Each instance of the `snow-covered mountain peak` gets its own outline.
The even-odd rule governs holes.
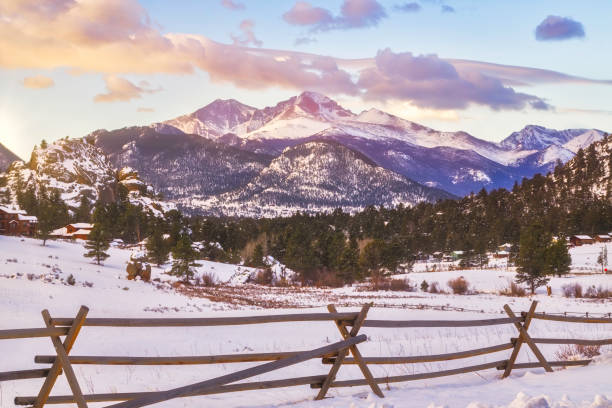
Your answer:
[[[345,118],[350,118],[354,116],[352,112],[340,106],[337,102],[326,96],[315,92],[306,91],[297,96],[291,98],[283,103],[282,101],[278,106],[284,108],[282,113],[278,115],[279,118],[288,119],[298,116],[302,116],[333,122]]]
[[[232,127],[239,123],[241,123],[253,113],[257,109],[242,103],[234,99],[217,99],[204,107],[197,110],[190,115],[203,121],[208,121],[225,117],[228,122],[235,122],[231,127]]]
[[[563,145],[578,136],[590,130],[584,129],[575,129],[557,130],[535,125],[528,125],[518,132],[514,132],[499,144],[503,147],[512,150],[542,150],[552,145]]]

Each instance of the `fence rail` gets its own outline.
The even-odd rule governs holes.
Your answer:
[[[51,365],[44,368],[0,373],[0,382],[36,378],[46,378],[37,396],[19,396],[14,399],[16,405],[30,405],[34,408],[41,408],[47,404],[76,404],[80,408],[87,408],[88,403],[110,402],[112,408],[137,408],[176,398],[306,385],[319,390],[316,399],[324,398],[330,388],[340,387],[369,386],[380,398],[384,396],[378,384],[385,384],[436,378],[492,369],[503,371],[502,378],[508,377],[514,369],[544,368],[548,372],[554,367],[587,365],[593,360],[548,361],[538,348],[537,344],[562,344],[596,346],[612,344],[612,339],[583,339],[531,338],[527,331],[534,320],[545,320],[566,323],[612,323],[612,319],[605,318],[564,316],[536,313],[537,302],[533,301],[529,310],[516,315],[507,304],[503,307],[507,317],[490,319],[464,320],[367,320],[367,314],[372,304],[365,304],[359,312],[339,313],[333,305],[328,306],[328,313],[313,313],[211,318],[87,318],[88,308],[82,307],[75,318],[52,318],[48,311],[41,312],[46,327],[9,330],[0,330],[0,340],[49,337],[56,351],[56,355],[34,355],[34,363]],[[341,336],[338,342],[310,350],[264,353],[250,353],[218,355],[142,357],[136,356],[83,356],[69,354],[81,329],[85,327],[192,327],[250,325],[295,322],[320,322],[334,322]],[[357,346],[367,341],[367,336],[359,333],[362,328],[408,328],[481,327],[507,324],[514,325],[518,333],[510,342],[486,347],[443,354],[415,356],[363,356]],[[201,382],[164,391],[96,394],[83,394],[73,370],[72,365],[194,365],[240,363],[262,363],[262,364]],[[368,365],[414,364],[457,360],[507,351],[513,350],[507,359],[445,370],[398,376],[373,377]],[[326,374],[266,381],[240,382],[249,378],[317,358],[321,358],[322,366],[331,366]],[[343,365],[359,365],[363,378],[336,381],[336,376]],[[60,374],[65,374],[73,394],[51,396],[51,391]],[[516,363],[522,344],[527,345],[537,358],[538,362]],[[65,336],[63,343],[59,336]]]

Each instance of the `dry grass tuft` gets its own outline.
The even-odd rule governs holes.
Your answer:
[[[468,293],[469,288],[469,284],[467,280],[462,276],[458,277],[459,278],[449,280],[447,284],[451,289],[454,295],[455,294],[464,295]]]
[[[499,291],[499,294],[504,296],[519,297],[525,297],[527,293],[526,289],[521,286],[515,282],[510,280],[507,287]]]
[[[583,359],[591,359],[601,354],[600,350],[602,346],[596,345],[562,345],[559,349],[555,354],[556,358],[561,361],[565,361]]]
[[[565,297],[570,298],[582,298],[583,296],[583,290],[582,286],[578,283],[573,283],[571,284],[567,284],[562,286],[562,290]]]

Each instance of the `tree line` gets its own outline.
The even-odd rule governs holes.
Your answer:
[[[513,255],[519,268],[519,278],[533,288],[546,281],[547,275],[563,273],[568,265],[567,250],[563,237],[578,233],[595,234],[612,230],[612,156],[607,148],[607,139],[577,152],[576,157],[565,165],[558,163],[552,172],[516,182],[512,189],[480,190],[461,199],[419,204],[413,207],[398,206],[394,208],[368,207],[356,214],[349,214],[339,209],[330,213],[316,214],[297,213],[291,217],[262,219],[192,216],[173,210],[160,217],[155,217],[141,207],[130,203],[127,191],[120,188],[116,202],[91,204],[84,198],[80,207],[71,214],[56,191],[36,191],[28,189],[18,193],[17,200],[23,208],[41,219],[41,236],[50,228],[63,225],[69,220],[94,222],[95,227],[87,247],[100,262],[98,254],[106,250],[93,241],[108,243],[111,239],[121,239],[127,243],[136,243],[146,238],[150,261],[162,266],[173,255],[173,272],[184,277],[192,274],[196,259],[201,259],[261,266],[263,257],[272,256],[296,272],[303,284],[322,283],[337,284],[348,283],[368,277],[407,270],[415,260],[437,252],[464,251],[463,266],[480,266],[486,258],[486,254],[504,243],[512,243],[517,250]],[[47,225],[45,219],[54,220]]]

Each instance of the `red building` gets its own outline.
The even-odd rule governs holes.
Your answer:
[[[55,238],[72,239],[76,239],[87,240],[91,231],[93,228],[93,224],[85,223],[76,223],[72,224],[69,224],[65,227],[56,230],[51,233],[51,236]]]
[[[572,246],[579,246],[588,244],[592,244],[596,241],[593,238],[587,235],[574,235],[570,237],[570,242]]]
[[[0,206],[0,234],[5,235],[11,235],[34,236],[38,222],[37,217],[28,215],[26,212],[15,207]]]

